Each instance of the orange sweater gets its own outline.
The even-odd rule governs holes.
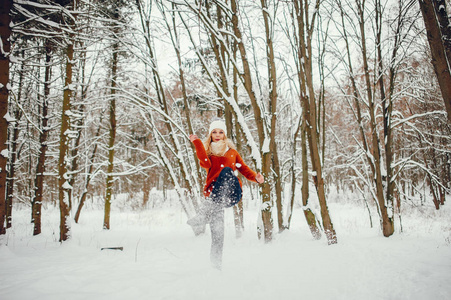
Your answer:
[[[198,158],[200,162],[200,166],[207,169],[207,176],[206,183],[204,187],[204,194],[207,198],[210,194],[212,189],[211,185],[217,178],[224,167],[230,167],[234,171],[238,170],[239,172],[249,180],[255,182],[256,173],[246,165],[241,157],[235,149],[229,149],[224,156],[218,156],[212,155],[209,157],[207,156],[206,151],[202,142],[199,138],[193,141],[196,149],[196,153]],[[238,178],[241,186],[242,186],[242,181]]]

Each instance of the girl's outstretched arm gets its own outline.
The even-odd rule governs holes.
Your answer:
[[[264,178],[262,174],[254,172],[250,167],[246,165],[240,155],[238,153],[237,160],[237,168],[241,174],[243,174],[248,180],[257,182],[259,184],[264,182]]]
[[[199,160],[200,164],[200,166],[206,169],[212,168],[211,167],[211,162],[206,153],[204,146],[202,142],[198,137],[197,135],[191,134],[189,137],[191,142],[195,145],[196,150],[196,154]]]

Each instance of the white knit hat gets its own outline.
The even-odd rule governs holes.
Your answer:
[[[226,125],[223,120],[218,119],[214,121],[210,124],[209,130],[209,134],[215,129],[221,129],[225,132],[223,133],[227,133],[227,129]]]

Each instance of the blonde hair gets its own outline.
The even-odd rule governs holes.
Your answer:
[[[212,133],[210,132],[207,137],[204,141],[203,143],[206,151],[207,156],[215,155],[217,155],[212,153],[212,149],[211,145],[212,141]],[[235,145],[233,143],[230,139],[227,138],[226,134],[224,134],[224,140],[223,138],[224,144],[224,146],[228,146],[228,148],[232,149],[236,149]],[[218,156],[222,156],[224,155],[226,151],[225,150],[224,153],[221,155]],[[224,150],[227,148],[225,147],[224,147]]]

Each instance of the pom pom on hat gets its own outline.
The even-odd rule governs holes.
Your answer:
[[[213,121],[210,125],[209,130],[209,134],[215,129],[221,129],[225,132],[223,133],[227,133],[227,129],[226,125],[223,120],[218,119],[218,120]]]

